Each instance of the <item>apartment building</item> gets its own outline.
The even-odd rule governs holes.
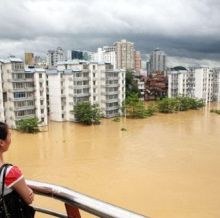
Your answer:
[[[134,70],[138,73],[140,73],[141,69],[141,55],[140,51],[134,51]]]
[[[220,102],[220,68],[214,68],[213,71],[213,101],[215,101]]]
[[[116,68],[119,69],[134,69],[134,43],[128,41],[124,39],[123,40],[116,42],[113,45],[115,46],[116,56]]]
[[[193,97],[195,98],[202,99],[205,103],[213,101],[220,101],[220,79],[219,70],[209,69],[211,68],[206,67],[187,69],[181,69],[177,67],[178,68],[174,68],[169,71],[168,76],[168,97],[185,96]]]
[[[104,46],[103,48],[99,48],[98,47],[97,52],[96,52],[92,54],[92,60],[93,62],[104,63],[108,63],[112,64],[114,69],[116,68],[116,56],[115,47],[113,46]]]
[[[116,116],[121,114],[122,103],[125,98],[125,72],[122,70],[115,70],[112,65],[108,64],[101,64],[76,60],[72,60],[74,61],[59,62],[56,70],[47,70],[48,80],[49,93],[50,111],[50,119],[56,121],[69,121],[74,120],[74,116],[71,111],[76,103],[82,101],[88,101],[92,104],[98,104],[102,112],[105,117],[111,117]]]
[[[15,58],[10,58],[7,60],[1,60],[2,90],[3,95],[4,121],[12,128],[16,128],[16,121],[23,119],[36,117],[40,121],[42,121],[41,125],[47,125],[46,96],[46,74],[44,69],[27,68],[27,69],[24,68],[24,64],[22,60]]]
[[[148,63],[147,61],[147,73],[148,75],[153,74],[159,71],[160,72],[164,72],[162,73],[166,74],[167,66],[166,67],[166,62],[167,56],[166,58],[166,53],[158,48],[154,49],[150,55],[150,59]]]
[[[35,64],[34,59],[34,54],[29,52],[25,52],[24,56],[25,62],[24,60],[25,64],[25,65],[29,65],[33,66]]]
[[[75,50],[67,50],[67,60],[71,60],[76,59],[83,60],[83,51]]]
[[[202,67],[204,68],[199,68],[194,70],[195,78],[195,97],[200,98],[198,99],[203,99],[205,103],[210,102],[213,100],[213,70],[208,68],[209,67]]]
[[[2,71],[2,62],[0,58],[0,121],[5,121],[4,110],[4,106],[3,101],[4,103],[3,96],[3,90],[2,83],[3,85],[2,80],[2,76],[3,78]]]
[[[49,68],[54,67],[56,66],[57,62],[64,61],[65,61],[65,54],[64,50],[60,47],[59,47],[55,50],[48,50],[47,55],[47,64]]]
[[[183,67],[177,67],[171,69],[168,74],[168,97],[186,96],[191,97],[195,97],[195,77],[194,72],[190,70]]]

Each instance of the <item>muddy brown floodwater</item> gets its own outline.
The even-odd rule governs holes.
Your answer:
[[[21,168],[26,178],[64,186],[80,192],[153,218],[220,218],[220,115],[209,112],[211,106],[197,111],[180,112],[175,114],[158,114],[150,118],[133,120],[124,118],[117,122],[103,118],[101,125],[95,126],[84,126],[68,122],[60,123],[50,122],[48,131],[35,134],[24,134],[13,131],[12,142],[11,146],[5,157],[6,161],[16,164]],[[35,204],[42,204],[51,208],[55,207],[61,209],[61,205],[56,206],[56,203],[50,203],[46,200],[36,197]],[[219,104],[212,104],[211,107],[220,108]],[[47,217],[42,214],[36,217]],[[83,217],[93,217],[87,214]],[[127,131],[120,130],[125,127]]]

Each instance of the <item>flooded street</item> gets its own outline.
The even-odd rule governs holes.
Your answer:
[[[180,112],[175,114],[159,114],[142,120],[122,119],[118,123],[104,118],[99,126],[84,126],[68,122],[63,123],[51,122],[47,131],[36,134],[24,134],[13,131],[12,142],[9,152],[5,156],[6,161],[20,166],[26,178],[64,186],[80,192],[153,218],[220,218],[220,210],[219,206],[220,198],[220,115],[210,113],[208,107],[197,111]],[[41,214],[37,217],[46,217]],[[120,130],[125,127],[127,131]],[[41,200],[37,198],[36,203]],[[220,107],[215,104],[215,108]]]

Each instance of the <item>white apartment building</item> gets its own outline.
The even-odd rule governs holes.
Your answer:
[[[56,66],[57,62],[64,61],[65,61],[65,54],[64,50],[60,47],[59,47],[55,50],[48,50],[47,55],[47,64],[49,68]]]
[[[104,46],[103,48],[99,48],[98,47],[97,52],[96,52],[92,54],[92,60],[93,62],[104,63],[108,63],[112,64],[114,69],[116,68],[116,56],[115,47],[113,46]]]
[[[121,114],[122,103],[125,98],[125,72],[122,70],[117,70],[113,69],[112,65],[108,64],[103,64],[91,63],[84,61],[80,62],[76,60],[71,60],[73,61],[59,62],[56,70],[47,70],[48,78],[49,95],[50,109],[50,119],[56,121],[74,121],[74,116],[72,112],[75,104],[80,101],[88,101],[92,104],[98,104],[102,112],[105,117],[111,117],[116,116]]]
[[[203,100],[205,103],[213,101],[220,101],[220,75],[218,70],[209,69],[208,67],[200,67],[202,68],[179,70],[171,70],[168,74],[168,97],[185,96],[192,97],[200,99],[204,99]]]
[[[40,121],[42,121],[41,125],[47,125],[46,87],[46,75],[45,70],[41,69],[24,69],[24,64],[22,60],[14,58],[10,58],[7,60],[1,60],[2,89],[3,95],[4,121],[12,128],[16,128],[16,121],[23,119],[36,117]]]
[[[0,58],[0,121],[5,121],[4,111],[3,96],[2,79],[3,75],[2,74],[2,66],[3,68],[2,63]]]
[[[116,68],[119,69],[134,69],[134,43],[128,41],[124,39],[120,41],[114,43],[116,54]]]
[[[186,96],[191,97],[195,97],[194,95],[195,90],[194,86],[195,82],[194,73],[191,71],[184,68],[180,69],[175,69],[171,70],[168,74],[168,97]]]
[[[215,101],[220,102],[220,68],[217,68],[213,69],[213,101]]]
[[[199,68],[194,70],[195,76],[195,97],[200,98],[198,99],[203,99],[205,103],[210,102],[213,100],[213,70],[212,70],[207,67],[203,68]]]

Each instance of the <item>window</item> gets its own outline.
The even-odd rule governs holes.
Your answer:
[[[25,92],[15,92],[14,94],[14,98],[24,98],[25,96]]]

